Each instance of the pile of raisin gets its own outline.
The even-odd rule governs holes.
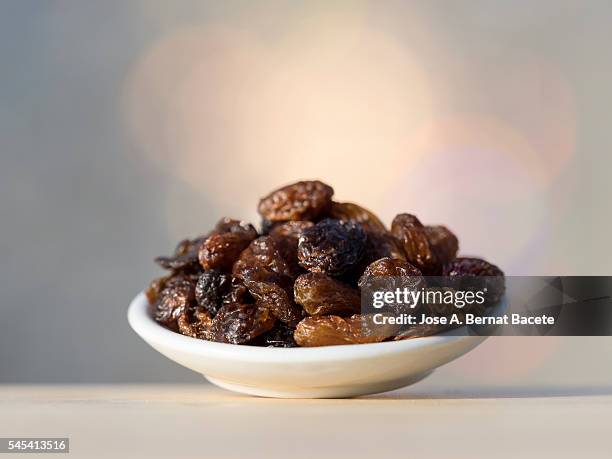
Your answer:
[[[319,181],[301,181],[276,190],[260,200],[257,210],[262,218],[259,232],[251,223],[228,218],[222,218],[211,231],[195,238],[181,241],[172,255],[155,258],[156,262],[170,273],[153,281],[146,291],[152,315],[156,321],[171,330],[194,338],[226,343],[276,347],[316,346],[369,343],[427,336],[443,331],[438,327],[375,325],[371,314],[361,310],[361,289],[373,281],[404,276],[414,282],[414,288],[448,289],[462,287],[465,278],[487,276],[488,302],[492,304],[499,300],[504,291],[503,272],[496,266],[478,258],[457,258],[459,246],[457,237],[445,226],[426,226],[414,215],[403,213],[395,216],[389,230],[375,214],[357,204],[333,201],[334,189]],[[425,286],[425,276],[445,276],[450,280],[448,285]]]

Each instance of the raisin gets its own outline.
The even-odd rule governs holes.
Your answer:
[[[425,232],[436,258],[436,262],[439,267],[441,267],[456,258],[459,246],[457,237],[445,226],[437,225],[439,226],[425,226]]]
[[[214,228],[205,238],[215,234],[232,233],[240,233],[247,234],[252,240],[257,236],[257,232],[254,226],[249,223],[243,221],[225,217],[218,221]]]
[[[249,246],[241,253],[233,268],[234,273],[238,277],[247,278],[242,272],[255,267],[260,267],[275,273],[282,277],[286,277],[287,281],[292,278],[297,277],[299,268],[296,263],[290,263],[286,260],[287,252],[280,241],[271,236],[261,236],[251,242]]]
[[[229,291],[223,298],[223,304],[239,303],[242,304],[252,304],[256,302],[249,293],[247,287],[243,283],[241,279],[235,278],[233,275],[231,285]]]
[[[172,276],[165,276],[153,280],[148,287],[145,292],[149,304],[154,304],[158,299],[162,290],[163,290],[166,284],[171,277]]]
[[[348,202],[341,203],[337,202],[332,202],[328,214],[329,218],[345,221],[352,221],[361,224],[367,232],[385,232],[387,231],[384,225],[377,216],[370,211],[356,204]]]
[[[297,253],[299,238],[305,229],[314,226],[313,222],[303,221],[292,221],[283,223],[277,225],[270,233],[278,249],[282,256],[288,264],[291,277],[294,278],[305,271],[299,264]]]
[[[244,281],[251,294],[256,300],[256,304],[260,306],[268,309],[281,321],[291,326],[295,326],[303,317],[303,311],[294,302],[291,293],[275,282]]]
[[[386,257],[378,260],[368,265],[359,281],[359,287],[362,288],[367,285],[368,281],[374,278],[387,277],[394,277],[403,278],[407,277],[414,278],[415,285],[422,286],[424,282],[421,271],[417,268],[406,261],[399,259]]]
[[[180,241],[176,248],[173,256],[168,257],[162,256],[155,258],[155,262],[159,264],[162,268],[174,271],[196,272],[200,270],[198,259],[199,250],[204,240],[203,236],[192,240],[188,239]]]
[[[262,265],[274,272],[282,276],[293,278],[297,277],[299,268],[297,264],[297,243],[294,251],[292,251],[291,242],[284,239],[278,238],[271,236],[263,236],[253,241],[249,247],[253,255],[258,261]]]
[[[299,276],[296,280],[294,286],[294,294],[296,303],[300,304],[309,315],[326,315],[330,314],[341,315],[360,312],[361,304],[359,291],[346,285],[339,281],[321,273],[308,273]]]
[[[293,337],[295,329],[290,327],[282,322],[278,322],[271,330],[259,336],[253,344],[260,346],[275,347],[289,348],[298,346]]]
[[[177,320],[183,313],[187,311],[187,308],[193,305],[195,301],[195,283],[185,278],[181,278],[169,281],[159,295],[158,301],[153,305],[154,317],[156,321],[175,331],[178,329]]]
[[[322,214],[329,208],[334,191],[331,187],[319,181],[301,181],[276,190],[260,200],[258,210],[264,219],[273,222],[295,220],[314,220]]]
[[[368,264],[373,262],[381,258],[394,258],[402,260],[406,260],[406,255],[400,242],[389,232],[385,231],[386,232],[368,232],[368,240],[364,257]]]
[[[209,312],[200,307],[195,308],[190,308],[181,314],[177,320],[178,326],[178,330],[181,334],[195,338],[209,340],[211,337],[212,323],[213,319]]]
[[[305,229],[299,239],[298,246],[298,259],[301,266],[313,272],[325,273],[334,276],[342,275],[359,263],[364,254],[368,237],[360,224],[330,219],[324,219],[311,228]]]
[[[501,299],[505,291],[505,285],[504,274],[500,268],[480,258],[466,257],[461,257],[454,260],[444,266],[442,274],[446,276],[446,280],[450,286],[458,290],[485,290],[485,306],[489,307],[497,304]]]
[[[232,285],[232,276],[221,272],[217,270],[205,270],[200,276],[195,288],[195,297],[198,305],[207,311],[214,317],[219,309],[222,305],[224,296],[230,292]]]
[[[236,303],[234,304],[227,304],[222,307],[212,321],[210,334],[210,338],[215,341],[236,344],[242,344],[250,341],[269,330],[274,326],[276,319],[267,308],[263,308],[256,305],[245,305]]]
[[[503,275],[499,268],[477,259],[456,259],[459,246],[457,237],[445,226],[424,226],[413,214],[396,215],[389,232],[374,213],[358,204],[332,201],[334,189],[319,181],[301,181],[276,190],[260,200],[257,210],[261,216],[261,234],[249,223],[224,217],[206,235],[180,241],[172,256],[156,258],[157,263],[171,271],[170,275],[154,280],[145,291],[152,314],[160,324],[188,336],[230,343],[283,347],[378,342],[392,337],[401,327],[374,324],[372,311],[387,315],[386,311],[361,310],[362,304],[374,307],[373,291],[395,287],[421,289],[441,295],[456,290],[474,290],[484,282],[487,289],[485,307],[499,301],[505,289]],[[436,300],[416,305],[422,312],[439,316],[451,314],[455,304]],[[439,328],[413,327],[403,332],[400,338],[404,339],[436,332]],[[389,305],[394,313],[415,312],[415,305],[399,303]],[[484,307],[477,304],[456,309],[458,314],[483,313]],[[427,285],[423,276],[436,276],[445,274],[444,280],[428,278]]]
[[[199,250],[199,261],[201,265],[205,270],[218,269],[225,271],[231,270],[233,264],[240,254],[257,236],[257,232],[253,226],[244,222],[225,218],[221,220],[216,226],[212,234],[206,238]]]
[[[480,276],[501,277],[505,276],[502,270],[495,265],[479,258],[467,257],[460,257],[445,265],[443,271],[443,276]]]
[[[297,325],[294,335],[297,345],[306,347],[350,344],[361,344],[379,342],[394,336],[399,331],[399,326],[386,324],[382,325],[375,324],[372,315],[354,315],[346,319],[333,315],[327,316],[311,316],[304,319]]]
[[[418,269],[406,261],[387,257],[378,260],[368,265],[358,283],[364,303],[364,311],[374,312],[370,308],[374,308],[374,292],[379,291],[384,291],[393,292],[398,290],[403,291],[407,290],[412,291],[417,291],[425,286],[425,281]],[[412,314],[416,313],[418,305],[410,302],[402,301],[385,302],[386,311],[392,311],[396,314],[401,314],[408,313]]]
[[[233,274],[242,281],[259,305],[269,308],[278,319],[294,326],[302,317],[302,310],[293,302],[293,279],[297,274],[293,272],[291,266],[286,262],[278,248],[277,243],[271,236],[262,236],[251,243],[248,248],[243,251],[233,267]]]
[[[309,221],[290,221],[275,225],[269,232],[270,235],[276,237],[288,237],[293,239],[297,242],[299,238],[302,234],[305,229],[310,228],[315,224]]]
[[[357,287],[359,279],[368,265],[382,258],[394,258],[402,260],[407,260],[402,247],[398,240],[389,232],[373,231],[375,232],[367,232],[367,240],[364,254],[360,262],[355,265],[339,278],[341,280],[350,286]]]
[[[273,222],[263,218],[260,224],[260,235],[268,235],[278,223],[279,222]]]
[[[421,270],[424,275],[435,275],[439,269],[436,256],[431,246],[424,227],[416,216],[409,214],[398,214],[393,221],[391,229],[392,233],[401,243],[403,247],[408,261]]]

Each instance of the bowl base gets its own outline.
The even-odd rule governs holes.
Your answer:
[[[208,381],[217,386],[230,391],[256,396],[272,398],[346,398],[385,392],[401,388],[421,381],[433,372],[433,370],[403,378],[360,385],[354,384],[343,386],[316,387],[296,388],[273,388],[245,385],[236,383],[219,378],[204,376]]]

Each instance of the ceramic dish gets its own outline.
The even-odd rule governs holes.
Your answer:
[[[397,341],[369,344],[300,348],[277,348],[227,344],[195,339],[171,331],[156,323],[150,315],[148,302],[143,292],[131,302],[128,312],[128,321],[133,330],[152,347],[170,359],[202,375],[213,384],[233,391],[259,396],[289,398],[324,398],[349,397],[393,390],[416,382],[424,378],[436,368],[457,358],[471,350],[486,338],[481,336],[465,336],[465,329],[459,329],[429,337]]]

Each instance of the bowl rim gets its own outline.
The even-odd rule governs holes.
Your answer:
[[[485,340],[487,336],[471,335],[465,334],[464,326],[432,336],[395,341],[390,341],[375,343],[338,345],[330,346],[282,348],[278,347],[263,347],[222,343],[198,339],[180,334],[169,330],[156,322],[149,313],[149,303],[143,290],[130,303],[127,313],[127,318],[130,326],[142,339],[154,347],[159,346],[194,355],[207,356],[213,356],[230,360],[242,360],[287,362],[290,358],[294,363],[297,358],[300,362],[330,360],[347,360],[398,352],[425,347],[430,347],[468,340]]]

